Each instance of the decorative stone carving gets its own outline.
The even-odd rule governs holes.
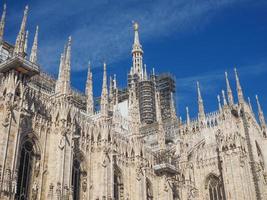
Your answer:
[[[39,188],[37,181],[35,180],[32,186],[32,200],[36,200],[38,196],[38,192]]]
[[[11,173],[10,169],[6,169],[5,173],[4,174],[3,187],[3,191],[7,194],[9,194],[11,191]]]

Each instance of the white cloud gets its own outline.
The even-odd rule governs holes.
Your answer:
[[[141,39],[143,42],[153,38],[164,37],[177,32],[183,32],[188,29],[193,30],[197,27],[201,28],[209,17],[213,14],[230,5],[237,2],[242,2],[246,0],[205,0],[201,1],[193,0],[148,0],[144,1],[134,0],[114,1],[106,0],[93,0],[89,1],[75,0],[59,0],[57,1],[47,0],[30,5],[30,15],[29,21],[31,25],[36,24],[40,24],[40,61],[43,67],[51,72],[57,71],[60,53],[63,49],[64,43],[69,35],[73,35],[73,41],[72,70],[77,71],[87,68],[86,64],[89,59],[98,66],[105,59],[108,63],[114,63],[119,61],[130,53],[131,44],[133,39],[131,27],[131,21],[136,19],[140,24]]]

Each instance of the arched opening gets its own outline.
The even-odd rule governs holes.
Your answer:
[[[119,169],[117,165],[115,165],[114,168],[114,200],[123,200],[123,196],[124,190],[123,184],[121,171]]]
[[[17,191],[17,197],[16,199],[20,200],[24,200],[29,199],[29,189],[31,178],[33,166],[33,160],[34,150],[33,145],[30,141],[26,141],[22,146],[21,149],[20,158],[18,174]]]
[[[206,189],[208,189],[209,197],[210,200],[224,200],[223,190],[221,181],[220,181],[219,177],[218,177],[213,174],[211,174],[211,176],[210,174],[206,180]]]
[[[80,186],[81,182],[80,184],[81,176],[81,165],[79,160],[78,159],[74,159],[73,163],[72,174],[72,180],[73,196],[73,200],[79,200],[80,198]]]
[[[146,179],[146,200],[153,200],[153,196],[152,185],[150,181],[148,180],[150,179]]]

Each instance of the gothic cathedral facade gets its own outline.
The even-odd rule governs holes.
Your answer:
[[[244,98],[237,70],[235,72],[238,101],[234,101],[234,95],[226,72],[226,89],[218,99],[218,111],[206,114],[199,83],[197,83],[199,114],[196,120],[190,119],[188,107],[185,121],[176,115],[174,99],[175,87],[174,79],[169,75],[158,75],[154,71],[149,75],[143,62],[143,51],[139,39],[138,24],[134,23],[134,42],[132,48],[132,65],[128,75],[128,86],[123,89],[118,88],[115,76],[111,77],[109,87],[107,77],[107,66],[104,62],[102,89],[101,97],[96,99],[93,95],[93,76],[89,64],[85,95],[71,88],[70,80],[71,58],[71,36],[61,54],[58,78],[56,79],[43,72],[38,64],[38,26],[36,32],[30,54],[27,54],[27,41],[28,35],[26,29],[28,6],[26,6],[15,45],[10,44],[3,39],[6,13],[6,6],[4,6],[0,27],[0,200],[189,200],[267,200],[267,130],[263,112],[257,96],[258,114],[253,112],[250,102]]]

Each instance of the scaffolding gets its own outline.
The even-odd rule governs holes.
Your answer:
[[[155,122],[156,120],[156,111],[155,106],[156,108],[155,101],[155,86],[153,81],[149,80],[143,80],[145,81],[140,81],[138,85],[139,106],[140,110],[140,116],[141,122],[147,124],[151,124]]]
[[[163,120],[167,119],[171,117],[171,110],[172,92],[174,95],[175,91],[175,79],[171,74],[167,73],[164,73],[157,76],[156,75],[155,81],[156,79],[156,86],[159,92],[160,92],[161,112],[162,118]]]

